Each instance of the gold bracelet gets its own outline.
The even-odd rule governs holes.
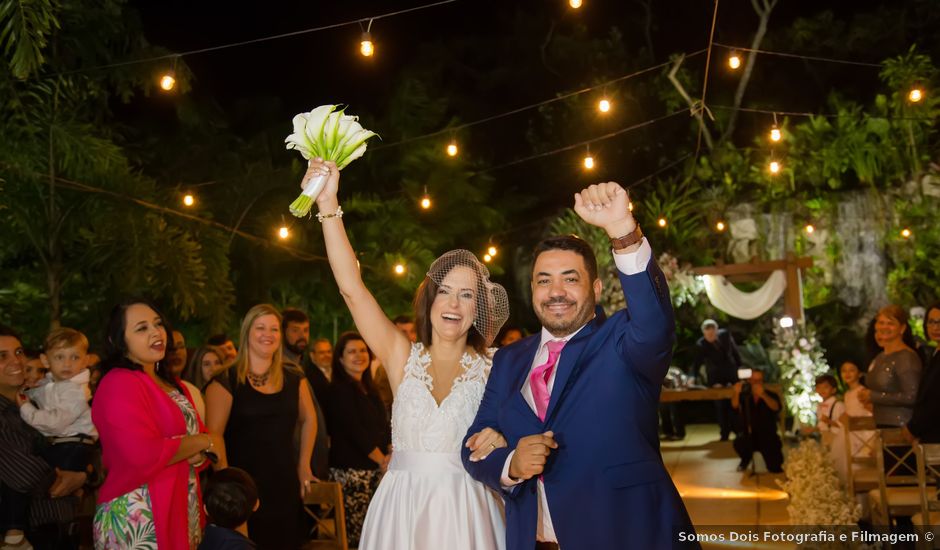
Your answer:
[[[326,219],[333,218],[342,218],[343,214],[343,211],[340,205],[335,212],[330,214],[324,214],[318,212],[316,216],[318,221],[321,223]]]
[[[204,433],[208,440],[209,444],[208,447],[202,452],[209,452],[213,449],[214,444],[211,437],[208,433]]]

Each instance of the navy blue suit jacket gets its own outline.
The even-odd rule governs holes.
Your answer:
[[[463,464],[471,476],[502,494],[506,502],[507,550],[530,550],[535,547],[538,510],[537,479],[532,478],[504,492],[500,477],[507,457],[522,437],[552,430],[559,447],[551,453],[542,476],[557,541],[563,550],[633,548],[655,549],[676,547],[675,528],[692,531],[690,519],[661,459],[658,435],[658,404],[662,382],[670,363],[675,335],[674,318],[665,276],[651,258],[646,271],[633,275],[619,274],[628,307],[605,320],[602,311],[565,345],[559,360],[545,421],[541,422],[520,393],[538,349],[540,335],[533,335],[498,351],[476,418],[466,437],[488,426],[503,433],[510,446],[495,450],[482,462],[469,462],[469,449],[462,449]]]

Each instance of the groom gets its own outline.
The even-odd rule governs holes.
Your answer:
[[[542,331],[497,352],[479,411],[467,437],[489,427],[503,433],[510,446],[493,450],[482,460],[471,459],[471,449],[462,448],[463,464],[471,476],[501,493],[506,501],[507,550],[559,549],[572,550],[636,548],[651,549],[679,547],[677,530],[692,533],[691,521],[660,457],[657,418],[660,388],[670,362],[674,338],[674,320],[667,284],[630,210],[628,193],[615,182],[595,184],[575,195],[575,212],[587,223],[606,229],[628,307],[607,319],[596,304],[602,289],[594,254],[588,244],[575,236],[551,237],[536,245],[531,287],[534,309],[543,326]]]

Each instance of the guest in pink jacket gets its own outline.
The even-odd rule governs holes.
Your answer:
[[[187,390],[170,372],[165,360],[173,351],[167,322],[155,305],[144,300],[128,300],[112,309],[107,335],[108,356],[92,407],[92,418],[100,436],[106,479],[100,490],[94,521],[95,548],[100,549],[133,548],[157,548],[169,550],[196,549],[201,536],[204,519],[197,474],[214,448],[222,447],[219,437],[206,433]]]

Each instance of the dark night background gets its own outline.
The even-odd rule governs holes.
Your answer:
[[[179,234],[162,244],[179,251],[178,258],[112,258],[110,250],[135,250],[141,236],[128,232],[128,243],[98,238],[123,233],[115,213],[134,221],[145,211],[116,202],[88,215],[102,222],[90,233],[75,219],[76,248],[100,251],[94,262],[77,253],[71,279],[61,273],[62,320],[90,327],[116,295],[152,284],[150,270],[180,275],[156,291],[197,340],[211,329],[232,328],[242,312],[260,301],[302,306],[319,318],[314,331],[329,335],[350,325],[325,262],[318,224],[294,219],[286,212],[302,172],[298,154],[283,149],[293,115],[327,103],[341,103],[383,138],[344,173],[340,195],[350,203],[348,225],[368,282],[392,315],[405,312],[425,267],[440,253],[458,247],[480,252],[493,243],[502,250],[491,268],[513,297],[513,323],[536,327],[526,293],[528,251],[572,201],[572,193],[596,181],[614,180],[630,186],[646,229],[668,211],[678,216],[681,193],[696,197],[669,229],[655,237],[659,247],[698,265],[727,259],[725,238],[703,230],[725,207],[745,200],[811,214],[829,189],[816,183],[780,190],[760,175],[768,150],[764,136],[773,119],[769,114],[741,113],[730,135],[714,152],[698,147],[696,123],[685,113],[589,145],[598,165],[592,172],[582,169],[583,147],[538,156],[688,108],[660,69],[554,103],[450,133],[447,129],[580,90],[707,48],[715,3],[698,1],[588,0],[576,11],[564,0],[460,1],[374,21],[375,57],[359,55],[360,19],[422,5],[422,1],[315,2],[99,1],[67,6],[62,35],[92,50],[72,53],[58,49],[39,74],[75,71],[107,99],[80,114],[118,147],[145,190],[120,191],[125,195],[143,194],[160,207],[187,212],[251,234],[244,239],[169,215]],[[760,49],[875,63],[902,56],[915,44],[918,51],[940,60],[940,13],[929,0],[899,2],[782,0],[775,5]],[[854,104],[863,115],[886,90],[878,68],[759,54],[740,106],[775,111],[829,113]],[[52,267],[42,263],[31,242],[13,243],[3,259],[13,268],[1,280],[29,287],[28,298],[9,305],[10,311],[28,311],[45,300]],[[98,65],[239,42],[353,20],[338,28],[181,57],[181,88],[167,94],[153,87],[160,74],[174,65],[168,60],[97,71]],[[728,120],[741,73],[727,70],[727,48],[713,47],[705,102],[716,119],[708,123],[717,140]],[[753,6],[766,0],[724,0],[719,3],[714,42],[749,47],[760,21]],[[706,55],[686,59],[678,76],[693,99],[701,97]],[[866,185],[852,168],[839,167],[846,190]],[[613,112],[600,116],[595,103],[604,94],[613,99]],[[291,240],[281,244],[272,235],[281,224],[291,228]],[[449,160],[442,151],[453,135],[461,155]],[[409,265],[407,277],[392,277],[389,267],[399,261]],[[179,204],[184,191],[196,194],[196,206],[187,210]],[[416,205],[426,189],[435,208],[422,212]],[[80,183],[95,184],[97,175],[63,173]],[[30,170],[45,174],[41,147]],[[32,207],[47,199],[23,195],[22,204]],[[82,292],[87,279],[101,285],[99,292]],[[792,127],[806,118],[780,119],[781,125]],[[39,315],[32,330],[38,333],[48,320]],[[24,216],[23,224],[44,219],[37,213]],[[141,270],[129,277],[114,265]],[[732,174],[733,185],[724,185],[720,173]],[[399,142],[445,129],[431,138]],[[95,24],[102,26],[100,43],[95,43]],[[801,182],[810,165],[792,179]],[[62,200],[88,198],[79,192]]]
[[[652,2],[652,56],[646,49],[644,8],[640,2],[588,0],[580,10],[571,10],[565,1],[458,2],[376,21],[371,29],[378,53],[369,60],[358,53],[359,27],[355,25],[185,57],[193,73],[192,99],[216,104],[222,109],[234,132],[247,136],[280,123],[286,136],[292,115],[324,103],[342,103],[365,120],[381,117],[388,107],[388,94],[404,71],[417,67],[434,51],[454,51],[453,68],[440,78],[441,91],[450,95],[449,113],[461,124],[543,100],[669,60],[669,54],[697,51],[707,46],[713,6],[699,1]],[[185,51],[345,21],[417,6],[418,2],[131,2],[140,12],[147,40],[175,51]],[[860,100],[869,99],[877,82],[877,70],[763,56],[746,97],[753,106],[806,112],[819,109],[836,84],[841,93]],[[539,56],[540,40],[552,24],[561,32],[577,28],[588,36],[603,37],[613,25],[621,30],[629,62],[598,73],[582,62],[544,69]],[[546,193],[535,167],[577,178],[563,192],[552,192],[539,214],[569,203],[569,193],[587,181],[579,168],[580,150],[530,162],[493,174],[501,187]],[[534,110],[468,129],[460,138],[466,152],[466,140],[485,142],[485,162],[496,165],[530,154],[525,142],[526,122]],[[765,49],[792,50],[785,33],[796,18],[810,17],[826,8],[843,20],[884,3],[792,1],[782,2],[774,12]],[[757,19],[747,1],[721,2],[714,41],[732,45],[748,46]],[[737,76],[724,70],[725,48],[715,48],[707,103],[730,105]],[[610,178],[625,182],[642,177],[656,168],[656,158],[642,155],[622,170],[608,171],[603,161],[591,178]],[[885,49],[893,45],[872,35],[870,43],[853,43],[847,58],[874,63],[895,52]],[[172,98],[155,95],[135,110],[151,124],[158,115],[167,121],[167,132],[172,133]],[[500,63],[531,66],[525,87],[507,75],[487,76]],[[615,109],[629,109],[623,125],[634,124],[664,113],[620,104]],[[619,127],[602,119],[596,128],[587,128],[571,142],[600,135]],[[763,120],[749,124],[748,115],[742,115],[741,136],[764,126]],[[401,139],[395,128],[375,128],[389,143]],[[490,51],[466,51],[467,43],[493,45]],[[665,123],[678,131],[685,134],[687,125],[682,120]],[[704,54],[688,62],[700,72],[704,67]],[[608,141],[632,143],[632,134]],[[833,54],[822,49],[803,53],[822,55]],[[645,76],[620,85],[626,88]],[[907,36],[908,43],[923,37]],[[682,148],[677,138],[676,156]]]

